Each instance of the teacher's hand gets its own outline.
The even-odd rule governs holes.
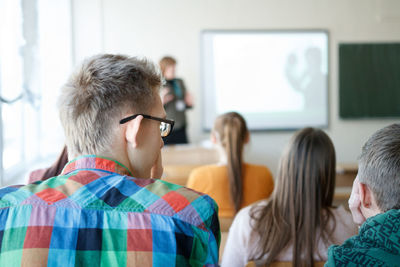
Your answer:
[[[167,87],[162,87],[160,91],[160,95],[163,105],[165,105],[170,102],[174,99],[174,97],[171,93],[170,89]]]

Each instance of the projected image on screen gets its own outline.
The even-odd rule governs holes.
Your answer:
[[[324,31],[296,32],[259,32],[204,31],[202,35],[203,49],[204,115],[204,128],[211,129],[216,115],[234,110],[244,115],[251,129],[255,130],[272,129],[294,129],[306,126],[325,126],[327,122],[327,54],[328,40],[327,35]]]

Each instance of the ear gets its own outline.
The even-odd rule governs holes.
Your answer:
[[[368,186],[365,184],[360,182],[359,185],[359,191],[361,203],[362,206],[368,209],[371,208],[372,203],[373,199],[372,200],[373,196],[372,193]]]
[[[133,145],[133,147],[137,147],[139,142],[138,143],[139,136],[139,132],[142,124],[141,123],[143,119],[143,116],[140,115],[134,119],[126,123],[127,124],[125,134],[125,138],[127,142]]]

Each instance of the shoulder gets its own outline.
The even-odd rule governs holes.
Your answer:
[[[218,208],[214,200],[209,196],[188,188],[161,180],[153,179],[152,183],[146,186],[146,188],[153,197],[155,195],[159,198],[146,207],[147,212],[152,212],[170,216],[178,217],[182,220],[195,225],[198,226],[213,218],[218,212]]]
[[[267,200],[261,200],[240,210],[235,217],[234,221],[231,228],[233,228],[237,230],[239,229],[243,232],[247,233],[251,232],[252,218],[252,213],[261,208],[265,206],[267,202]]]
[[[37,183],[26,185],[15,185],[7,187],[1,188],[0,191],[0,208],[17,205],[24,200],[32,195],[33,195],[33,189],[37,186],[36,184],[41,182],[35,182]]]
[[[330,246],[328,250],[327,261],[325,266],[346,266],[351,263],[355,263],[358,261],[357,258],[362,258],[366,255],[363,255],[362,249],[357,245],[359,237],[355,236],[348,239],[341,245],[334,245]]]
[[[54,179],[58,177],[53,177],[43,181],[36,181],[32,183],[25,185],[14,185],[6,187],[0,189],[0,209],[2,208],[15,207],[24,205],[28,203],[33,204],[45,204],[49,202],[49,200],[53,204],[60,195],[55,198],[54,194],[59,192],[54,188],[56,183]],[[35,197],[31,197],[35,195]]]
[[[245,167],[250,170],[250,171],[259,173],[265,175],[271,176],[271,172],[269,168],[263,165],[259,165],[253,164],[245,163]]]
[[[351,264],[355,265],[358,264],[368,262],[375,266],[397,266],[400,259],[400,256],[398,250],[398,246],[394,246],[393,240],[398,240],[400,235],[397,226],[400,213],[398,210],[377,215],[366,220],[359,230],[359,234],[347,239],[341,246],[330,246],[328,253],[328,261],[327,266],[333,266],[338,265],[343,266]],[[397,218],[390,218],[391,215],[396,215]],[[387,229],[391,230],[389,233]]]
[[[256,182],[261,185],[265,186],[272,187],[274,183],[272,174],[270,170],[265,166],[261,165],[257,165],[245,163],[245,179],[246,179],[252,182]]]
[[[400,210],[398,209],[392,209],[377,215],[366,221],[375,221],[380,224],[382,224],[390,222],[399,222],[400,220]]]
[[[254,205],[250,205],[240,210],[236,215],[234,219],[234,221],[231,228],[236,228],[236,229],[240,228],[244,228],[241,230],[248,230],[248,229],[250,225],[250,213]]]
[[[190,173],[190,175],[193,175],[202,174],[209,171],[210,167],[210,165],[206,165],[198,167],[197,167],[193,169]]]

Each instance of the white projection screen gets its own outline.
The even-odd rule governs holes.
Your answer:
[[[203,129],[210,130],[216,117],[220,114],[230,111],[237,111],[245,117],[250,130],[284,130],[297,129],[308,126],[317,127],[327,127],[328,120],[328,32],[322,30],[268,31],[242,31],[206,30],[201,33],[202,60],[203,116]]]

